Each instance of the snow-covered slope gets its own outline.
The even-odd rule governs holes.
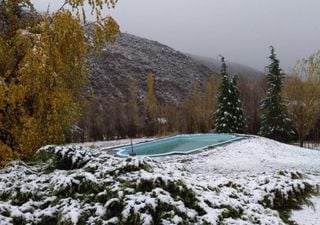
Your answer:
[[[220,147],[197,154],[185,156],[164,157],[160,159],[166,162],[166,164],[172,164],[179,168],[190,172],[194,178],[199,182],[211,180],[212,177],[219,178],[235,179],[238,180],[242,177],[255,176],[262,177],[266,174],[271,174],[277,171],[288,170],[297,170],[301,171],[316,185],[320,186],[320,151],[298,147],[281,143],[268,139],[260,137],[250,137],[250,138],[232,143],[225,146]],[[294,210],[291,217],[293,221],[300,225],[316,225],[320,224],[320,196],[315,196],[310,199],[309,204],[302,206],[302,210]]]
[[[36,161],[30,164],[19,162],[13,162],[0,171],[0,224],[104,224],[150,225],[155,224],[258,224],[271,225],[284,224],[290,220],[284,208],[291,208],[306,202],[309,196],[317,191],[318,175],[317,161],[320,162],[320,152],[297,148],[261,138],[251,138],[197,154],[185,156],[172,156],[153,159],[145,158],[134,158],[124,159],[111,156],[101,149],[90,149],[88,144],[71,146],[50,146],[40,149],[35,157]],[[303,211],[304,213],[295,212],[293,218],[304,222],[302,216],[309,216],[309,224],[313,224],[311,212]],[[99,142],[97,146],[108,145]],[[117,145],[114,141],[111,145]]]
[[[250,138],[232,143],[225,146],[220,147],[197,154],[185,156],[174,156],[162,158],[167,162],[173,163],[180,166],[193,173],[204,174],[219,173],[225,175],[229,175],[243,173],[251,173],[272,172],[285,169],[295,169],[302,170],[309,173],[312,172],[316,173],[320,172],[320,151],[303,148],[298,147],[281,143],[268,139],[260,137],[250,137]]]

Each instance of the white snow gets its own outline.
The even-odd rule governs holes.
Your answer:
[[[198,182],[206,182],[214,177],[227,178],[233,178],[237,180],[244,176],[253,176],[258,175],[258,179],[269,179],[260,174],[269,174],[281,170],[298,170],[304,172],[313,183],[320,185],[320,151],[308,149],[280,143],[272,140],[259,137],[251,137],[248,139],[236,142],[197,154],[182,156],[176,156],[164,157],[159,160],[185,170],[189,172],[197,177]],[[293,211],[292,219],[300,225],[320,225],[320,196],[315,196],[310,199],[314,204],[314,208],[304,205],[302,210]],[[253,197],[257,202],[264,195],[264,191],[260,189],[251,188]],[[285,193],[291,191],[292,187],[285,187]],[[274,184],[270,186],[273,187],[279,184]],[[280,182],[279,187],[283,188]],[[249,181],[248,185],[251,185]]]
[[[302,210],[294,210],[291,217],[295,222],[301,225],[319,225],[320,221],[320,197],[318,196],[314,197],[313,196],[310,200],[313,204],[313,206],[309,206],[305,205],[302,207]]]
[[[258,137],[250,137],[250,138],[219,147],[196,154],[184,156],[172,156],[164,157],[158,160],[168,163],[172,163],[189,171],[195,174],[199,174],[208,175],[214,173],[214,174],[231,175],[238,175],[239,173],[252,174],[264,172],[274,172],[280,170],[286,170],[290,169],[301,170],[308,173],[316,172],[320,172],[320,151],[307,149],[281,143],[264,138]]]
[[[293,211],[291,216],[292,220],[293,220],[300,225],[319,225],[320,223],[320,197],[319,195],[317,196],[312,196],[310,200],[312,204],[313,205],[304,205],[301,210],[295,210]],[[320,184],[320,176],[311,176],[310,174],[310,177],[314,180],[319,184]]]
[[[61,213],[61,222],[76,224],[85,213],[92,212],[86,223],[94,224],[99,222],[116,205],[123,204],[120,218],[112,215],[102,224],[116,223],[131,216],[133,212],[140,215],[145,225],[152,224],[153,220],[149,210],[165,205],[172,207],[165,218],[161,218],[161,224],[177,224],[186,218],[195,219],[199,223],[217,224],[217,221],[227,224],[284,224],[277,211],[271,209],[277,200],[275,195],[277,191],[286,200],[294,190],[302,191],[308,186],[320,185],[320,151],[311,150],[283,144],[263,138],[251,137],[246,139],[199,153],[188,155],[176,155],[150,159],[146,157],[137,157],[130,160],[116,158],[100,150],[107,147],[123,145],[131,140],[95,143],[72,146],[46,147],[39,150],[60,155],[69,159],[77,166],[70,170],[61,170],[57,169],[49,173],[40,172],[43,165],[29,166],[21,162],[13,162],[5,168],[0,171],[0,224],[12,224],[12,217],[23,219],[27,224],[40,221],[44,216],[52,217]],[[315,225],[319,221],[320,201],[319,197],[313,197],[314,209],[304,206],[302,210],[293,211],[292,219],[301,225]],[[195,194],[194,200],[203,211],[201,215],[193,205],[184,201],[178,192],[189,189]],[[228,211],[241,212],[239,218],[223,217]],[[91,201],[86,200],[91,193],[96,198],[103,200]],[[301,173],[308,176],[300,179],[293,178]],[[20,203],[15,203],[13,199],[17,196],[22,199]],[[21,196],[32,195],[35,199],[23,198]],[[87,185],[94,187],[88,194]],[[95,145],[98,149],[90,149],[91,145]],[[10,212],[9,217],[3,212]]]

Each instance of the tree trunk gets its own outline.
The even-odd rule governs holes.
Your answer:
[[[300,147],[303,147],[303,143],[304,143],[303,139],[298,140],[300,141]]]

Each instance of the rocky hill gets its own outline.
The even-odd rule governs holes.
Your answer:
[[[182,53],[158,42],[139,37],[125,33],[121,33],[114,44],[107,44],[102,53],[99,57],[93,57],[90,59],[91,73],[91,86],[96,96],[107,98],[109,102],[110,100],[126,102],[128,90],[128,81],[131,77],[136,80],[138,85],[138,95],[141,103],[144,98],[146,90],[146,77],[149,72],[153,73],[155,77],[155,81],[156,95],[160,101],[170,103],[180,103],[189,93],[193,81],[198,81],[201,87],[210,74],[215,74],[219,73],[220,63],[215,59],[192,55]],[[241,74],[252,80],[258,79],[263,73],[254,69],[239,64],[228,62],[229,72]]]
[[[91,82],[92,88],[96,95],[106,97],[110,99],[126,101],[126,94],[128,90],[128,79],[133,78],[138,82],[138,93],[140,100],[144,99],[146,87],[146,79],[147,73],[152,72],[155,77],[155,82],[156,94],[159,100],[167,102],[176,103],[180,102],[188,93],[192,85],[193,81],[199,81],[201,85],[213,71],[206,66],[196,62],[190,57],[169,47],[154,41],[134,36],[130,34],[122,33],[117,39],[114,45],[109,44],[104,48],[101,56],[95,58],[91,58]]]

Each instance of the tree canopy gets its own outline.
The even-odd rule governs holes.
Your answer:
[[[148,136],[152,136],[156,134],[157,130],[157,100],[155,94],[154,80],[154,76],[152,73],[148,73],[147,76],[147,82],[146,80],[147,86],[147,90],[145,100],[145,127],[146,133]]]
[[[299,60],[295,68],[294,73],[287,77],[284,88],[285,95],[288,100],[288,107],[292,121],[293,126],[297,134],[301,147],[303,147],[303,143],[305,138],[316,125],[317,120],[319,119],[320,95],[320,75],[319,71],[320,57],[320,52],[317,52],[307,59]]]
[[[58,143],[64,140],[64,134],[68,132],[70,127],[80,115],[83,89],[88,77],[86,58],[89,51],[102,47],[105,41],[113,41],[119,30],[117,23],[110,17],[102,18],[101,13],[103,6],[113,7],[117,1],[109,0],[87,0],[66,0],[59,10],[51,14],[39,14],[34,8],[31,0],[0,0],[0,163],[4,163],[8,160],[19,157],[23,158],[29,155],[42,145],[52,143]],[[89,5],[98,20],[91,24],[86,22],[86,13],[83,8],[84,3]],[[87,32],[89,24],[92,30],[91,37]]]

